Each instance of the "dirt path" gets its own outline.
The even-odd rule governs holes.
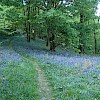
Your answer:
[[[38,84],[37,84],[39,87],[40,100],[53,100],[53,97],[51,95],[51,89],[47,80],[44,72],[40,67],[41,66],[37,66],[39,65],[35,62],[33,62],[33,60],[31,58],[27,59],[29,58],[22,56],[24,55],[20,55],[26,59],[26,60],[31,61],[31,62],[33,65],[33,67],[34,65],[38,74]],[[9,46],[11,50],[15,51],[12,46],[12,41],[9,41]]]
[[[38,73],[38,80],[39,84],[38,82],[39,87],[39,91],[41,96],[41,100],[53,100],[53,99],[51,95],[51,87],[50,89],[49,84],[42,69],[36,64],[38,63],[35,63],[36,69]]]

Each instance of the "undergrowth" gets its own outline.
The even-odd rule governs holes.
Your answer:
[[[35,65],[34,67],[33,64],[28,61],[26,61],[22,62],[17,64],[18,63],[12,63],[5,67],[0,67],[1,72],[2,72],[0,80],[1,91],[0,96],[1,99],[0,100],[39,100],[38,87],[37,82],[38,84],[37,80],[37,76],[38,77],[35,69]]]
[[[56,100],[99,100],[100,98],[100,89],[99,91],[100,87],[100,76],[97,75],[100,75],[99,73],[96,73],[93,71],[89,73],[88,70],[86,70],[82,72],[81,73],[81,69],[79,68],[75,71],[72,66],[68,66],[68,68],[63,68],[65,67],[60,65],[58,68],[56,64],[48,63],[50,64],[44,64],[40,63],[40,65],[44,70],[48,78],[48,80],[50,83],[53,90],[53,95],[55,99]],[[98,65],[97,69],[100,70],[99,66]]]
[[[55,53],[48,51],[48,47],[46,50],[44,46],[43,46],[44,44],[42,40],[37,40],[36,42],[32,41],[30,42],[32,43],[27,43],[25,39],[23,38],[17,38],[12,42],[12,46],[14,50],[22,56],[29,59],[27,64],[33,60],[34,62],[34,58],[38,60],[37,63],[38,63],[40,67],[42,67],[45,72],[48,79],[48,81],[49,81],[53,91],[52,91],[54,99],[55,100],[99,100],[100,98],[100,57],[98,56],[91,56],[81,55],[81,56],[70,53],[57,52],[57,50]],[[22,100],[27,100],[27,98],[27,97],[24,99]],[[31,72],[28,72],[28,76],[30,73]],[[28,100],[31,100],[30,97]],[[31,98],[33,99],[32,100],[37,100],[35,99]],[[21,96],[16,96],[18,97],[22,96],[20,95]],[[33,85],[36,86],[38,85]],[[40,96],[35,96],[38,97]],[[23,65],[22,63],[21,65]],[[26,66],[25,68],[27,68]],[[17,99],[19,100],[19,98]],[[33,74],[34,76],[34,73]]]

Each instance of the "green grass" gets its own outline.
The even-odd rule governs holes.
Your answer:
[[[79,73],[79,74],[77,73],[81,70],[73,71],[75,70],[71,69],[71,65],[68,69],[64,68],[64,70],[62,65],[59,69],[56,70],[55,67],[57,66],[53,64],[48,63],[50,64],[40,64],[40,66],[42,66],[48,78],[48,82],[49,81],[53,91],[51,92],[53,92],[53,96],[55,99],[56,100],[99,100],[100,96],[99,85],[100,80],[98,80],[97,76],[94,75],[94,73],[89,73],[89,76],[94,78],[93,79],[93,81],[91,77],[90,79],[83,73]]]
[[[3,73],[1,77],[0,78],[1,93],[0,94],[0,100],[39,100],[38,87],[37,82],[38,84],[37,79],[38,76],[37,73],[35,69],[35,65],[28,61],[23,61],[22,63],[16,64],[12,63],[6,67],[4,67],[0,68],[1,72]]]

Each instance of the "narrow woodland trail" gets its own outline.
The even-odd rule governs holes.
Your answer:
[[[25,57],[25,59],[30,61],[33,65],[33,67],[34,65],[38,74],[38,82],[37,86],[39,87],[39,92],[40,98],[39,96],[40,100],[53,100],[53,98],[51,94],[51,87],[50,87],[45,75],[44,71],[43,71],[37,63]]]
[[[49,84],[45,76],[45,74],[43,70],[39,67],[37,63],[35,63],[36,69],[38,73],[38,80],[39,84],[38,82],[39,87],[39,91],[41,96],[41,100],[53,100],[52,96],[51,95],[51,87],[50,89]],[[33,64],[34,64],[34,63],[33,62]]]
[[[38,74],[38,82],[37,86],[39,86],[39,92],[40,98],[39,96],[40,100],[53,100],[53,98],[51,94],[51,87],[50,87],[45,75],[44,71],[42,71],[44,70],[40,68],[40,66],[29,57],[27,58],[28,57],[24,57],[24,55],[21,55],[23,58],[29,61],[33,64],[33,67],[34,65]],[[12,43],[12,41],[10,41],[9,44],[9,48],[14,51],[16,52],[13,48]],[[19,52],[17,52],[17,53],[18,53]]]

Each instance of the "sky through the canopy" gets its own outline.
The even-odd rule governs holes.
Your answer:
[[[98,4],[97,16],[100,16],[100,1]]]

